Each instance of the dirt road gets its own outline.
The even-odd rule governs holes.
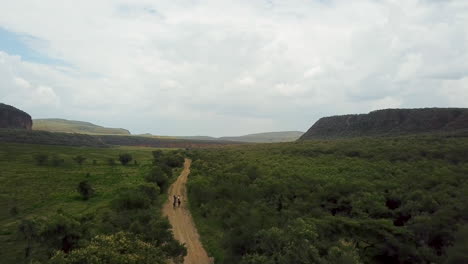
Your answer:
[[[187,207],[187,199],[186,184],[190,171],[191,159],[185,159],[184,168],[177,180],[170,187],[168,194],[169,199],[164,205],[163,210],[163,214],[167,216],[173,228],[174,237],[183,244],[184,242],[187,249],[187,255],[184,260],[183,264],[210,264],[214,262],[209,258],[200,241],[199,236],[190,213]],[[180,195],[182,203],[181,203],[180,207],[173,208],[173,195]]]

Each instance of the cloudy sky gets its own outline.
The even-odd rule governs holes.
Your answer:
[[[307,130],[319,117],[350,113],[362,113],[382,108],[447,107],[468,107],[468,1],[463,0],[226,0],[15,0],[2,0],[0,11],[0,102],[10,104],[28,112],[35,118],[62,118],[87,121],[106,126],[128,128],[133,133],[151,133],[161,135],[210,135],[214,136],[237,135],[256,132],[290,130]]]

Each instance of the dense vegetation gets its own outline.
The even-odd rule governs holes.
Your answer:
[[[193,160],[188,186],[190,205],[203,242],[209,253],[215,257],[217,263],[270,264],[309,263],[468,263],[468,138],[460,137],[429,137],[369,138],[329,141],[313,141],[265,145],[235,146],[217,149],[195,150],[191,153]]]
[[[112,135],[93,135],[73,133],[52,132],[35,130],[30,131],[15,129],[0,129],[0,142],[34,144],[51,145],[74,146],[102,147],[115,146],[143,146],[150,147],[173,148],[182,148],[205,147],[233,144],[239,144],[227,141],[203,140],[192,140],[169,138],[157,138],[138,136]]]
[[[45,131],[30,131],[14,129],[0,129],[0,142],[14,143],[35,144],[51,145],[74,146],[103,147],[106,146],[99,138],[84,134],[58,133],[51,132]]]
[[[186,253],[185,248],[173,239],[169,223],[160,214],[161,205],[166,199],[164,190],[175,177],[175,172],[183,163],[183,154],[175,150],[156,150],[148,148],[123,147],[115,148],[98,148],[11,144],[0,143],[0,229],[0,263],[89,263],[165,263],[169,258],[180,260]],[[156,177],[153,171],[162,171]]]

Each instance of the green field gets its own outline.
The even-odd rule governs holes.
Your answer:
[[[144,183],[144,177],[152,167],[152,154],[153,148],[125,147],[101,148],[52,146],[4,143],[0,143],[0,255],[1,263],[20,263],[23,258],[25,242],[19,238],[17,233],[18,225],[21,220],[36,217],[45,217],[53,215],[59,210],[66,214],[74,216],[80,216],[95,212],[108,207],[111,200],[115,198],[118,191],[123,188],[131,188]],[[87,180],[95,190],[95,195],[85,202],[77,191],[78,182]],[[120,153],[130,153],[137,163],[132,162],[126,166],[121,165],[117,160]],[[45,165],[38,165],[34,157],[39,154],[47,154],[49,159]],[[87,159],[80,165],[72,159],[78,155],[81,155]],[[116,165],[109,165],[109,158],[116,161]],[[54,159],[58,163],[63,159],[63,164],[54,164]]]
[[[356,139],[234,146],[216,149],[196,150],[191,153],[193,160],[188,186],[191,210],[205,246],[217,263],[248,264],[335,263],[468,263],[468,137],[418,136],[391,138],[362,138]]]

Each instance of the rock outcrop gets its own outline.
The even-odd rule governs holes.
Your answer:
[[[32,120],[30,115],[25,112],[18,109],[12,106],[0,103],[0,128],[17,129],[21,129],[32,130]]]
[[[373,111],[367,114],[360,114],[326,117],[318,120],[299,140],[340,138],[370,136],[394,136],[407,134],[430,133],[439,133],[468,132],[468,108],[424,108],[420,109],[389,109]]]

